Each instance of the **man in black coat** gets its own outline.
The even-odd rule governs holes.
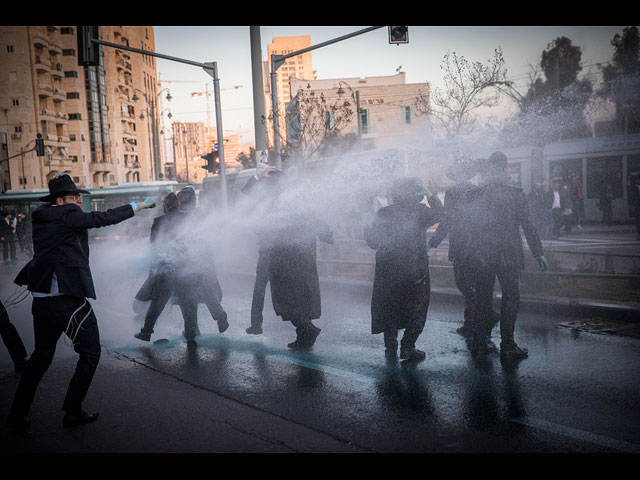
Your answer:
[[[526,196],[521,188],[509,185],[509,177],[507,171],[507,157],[501,152],[495,152],[481,167],[481,174],[484,180],[481,197],[473,206],[471,231],[475,239],[469,261],[474,262],[477,273],[475,314],[477,315],[471,347],[471,352],[475,355],[489,353],[496,350],[489,338],[493,324],[493,310],[492,306],[493,290],[496,277],[500,283],[502,294],[500,317],[500,331],[501,337],[500,356],[506,359],[518,359],[527,357],[527,350],[519,347],[514,340],[514,332],[520,297],[519,289],[520,271],[524,266],[524,257],[520,228],[523,230],[530,249],[544,272],[547,267],[540,239],[529,218]]]
[[[448,258],[453,264],[455,285],[463,295],[465,300],[464,309],[464,323],[456,332],[464,336],[471,336],[473,332],[473,320],[475,316],[473,310],[475,303],[475,278],[477,273],[468,261],[468,252],[473,241],[469,227],[470,223],[469,215],[473,214],[473,204],[479,200],[482,189],[468,180],[477,173],[475,163],[463,160],[455,163],[447,169],[447,176],[458,183],[445,191],[444,216],[435,233],[429,241],[430,248],[436,248],[447,235],[449,235],[449,243]],[[499,317],[496,313],[496,323]]]
[[[82,403],[89,388],[99,360],[101,350],[97,320],[88,299],[96,297],[89,262],[88,229],[119,223],[133,216],[136,211],[156,206],[151,198],[140,204],[131,203],[103,212],[82,212],[82,195],[90,192],[78,189],[68,174],[58,174],[48,183],[50,194],[39,200],[45,203],[32,212],[34,257],[19,273],[15,280],[17,285],[26,285],[34,298],[32,307],[35,343],[35,349],[27,363],[16,392],[6,426],[13,430],[26,430],[31,422],[26,420],[39,383],[52,362],[59,337],[64,333],[71,339],[74,349],[80,356],[62,407],[65,412],[63,426],[69,427],[95,421],[98,413],[87,413],[82,408]]]
[[[171,192],[163,200],[164,214],[154,218],[150,235],[150,241],[157,259],[147,279],[137,294],[136,299],[142,301],[151,301],[146,313],[143,328],[133,336],[144,341],[150,341],[157,320],[171,297],[177,269],[183,260],[183,254],[186,247],[180,240],[181,229],[185,219],[185,213],[180,211],[180,203],[175,193]]]
[[[305,210],[281,200],[265,218],[262,233],[268,262],[269,281],[274,312],[285,321],[290,321],[296,328],[296,340],[287,345],[294,350],[308,350],[313,346],[321,330],[311,322],[321,317],[321,298],[316,259],[316,239],[332,245],[333,234],[328,225]]]
[[[219,332],[224,333],[229,327],[226,313],[221,304],[223,293],[217,276],[216,269],[206,242],[200,240],[194,237],[201,219],[196,207],[196,194],[193,187],[187,186],[180,190],[177,195],[180,205],[180,210],[185,219],[181,231],[182,242],[185,246],[184,251],[184,260],[177,267],[175,272],[174,291],[175,302],[179,305],[182,312],[185,324],[184,335],[190,345],[196,345],[195,338],[199,333],[197,315],[199,303],[205,303],[213,319],[217,322]]]
[[[264,303],[266,289],[269,279],[269,266],[267,250],[264,239],[259,235],[258,242],[258,259],[256,269],[256,277],[253,290],[250,318],[251,326],[246,329],[246,333],[257,335],[262,334],[263,315]],[[278,192],[278,185],[282,172],[278,171],[275,167],[270,167],[259,176],[252,176],[241,189],[244,194],[256,198],[256,203],[261,202],[271,205]],[[263,213],[263,209],[259,209],[259,213]]]
[[[16,254],[15,239],[12,222],[12,214],[6,211],[0,221],[0,238],[3,242],[3,260],[6,261],[10,259],[12,261],[16,260]]]
[[[16,373],[20,373],[23,371],[26,364],[27,354],[25,347],[15,327],[11,322],[7,311],[3,303],[0,301],[0,335],[6,347],[13,362]]]
[[[428,310],[430,294],[430,283],[426,231],[432,225],[440,221],[444,212],[442,204],[436,195],[432,195],[416,177],[396,180],[390,189],[393,204],[378,210],[372,225],[364,228],[364,238],[369,247],[376,250],[376,263],[371,305],[372,334],[384,333],[385,355],[388,359],[397,358],[398,341],[397,341],[398,329],[405,329],[400,346],[400,358],[404,360],[424,360],[426,353],[415,348],[415,344],[425,325]],[[431,208],[420,202],[426,194]]]

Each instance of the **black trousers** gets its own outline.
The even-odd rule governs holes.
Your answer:
[[[15,239],[13,238],[13,234],[9,234],[11,235],[6,236],[3,242],[3,260],[8,260],[10,255],[11,260],[16,260],[16,250]]]
[[[516,266],[489,265],[485,268],[479,269],[476,284],[476,324],[474,328],[474,340],[482,341],[490,337],[491,330],[494,324],[494,319],[492,303],[495,280],[497,278],[500,283],[502,295],[500,314],[500,330],[502,347],[515,344],[514,333],[520,299],[520,268]]]
[[[269,281],[269,272],[268,268],[269,264],[267,254],[260,248],[256,271],[256,276],[253,291],[251,310],[251,327],[261,327],[263,323],[263,313],[266,288]]]
[[[144,325],[141,331],[145,333],[153,333],[156,322],[165,307],[171,296],[172,292],[171,286],[168,278],[160,277],[154,285],[154,288],[151,294],[151,301],[145,317]]]
[[[475,316],[474,312],[475,302],[475,292],[476,272],[471,266],[462,262],[454,262],[453,266],[454,270],[454,278],[456,286],[463,295],[465,300],[464,305],[464,327],[470,327]]]
[[[62,295],[53,297],[34,298],[32,307],[35,343],[35,349],[27,363],[15,395],[10,415],[14,417],[23,417],[28,415],[39,383],[53,361],[58,339],[64,333],[74,340],[74,349],[79,355],[75,371],[69,385],[62,409],[67,412],[74,412],[82,409],[82,403],[88,391],[100,358],[101,350],[97,320],[88,301],[82,298]],[[79,325],[82,320],[88,314],[87,318]]]
[[[11,358],[14,363],[20,361],[25,360],[27,356],[27,353],[24,345],[15,327],[11,322],[7,312],[3,304],[0,301],[0,335],[9,353]]]

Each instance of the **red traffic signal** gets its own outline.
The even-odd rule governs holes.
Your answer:
[[[207,161],[207,164],[201,167],[214,174],[218,173],[220,168],[220,157],[218,151],[215,150],[201,157]]]

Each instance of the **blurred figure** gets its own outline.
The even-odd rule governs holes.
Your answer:
[[[285,321],[291,322],[296,328],[296,340],[287,346],[294,350],[309,350],[314,344],[321,330],[311,322],[321,317],[321,296],[316,259],[316,239],[331,244],[333,243],[333,234],[328,225],[298,205],[291,203],[281,197],[263,222],[263,232],[268,258],[268,268],[272,302],[275,313]]]
[[[184,262],[184,251],[185,247],[178,239],[185,216],[180,210],[180,203],[175,193],[171,192],[163,200],[164,214],[154,218],[150,234],[150,242],[157,260],[144,284],[136,295],[136,300],[145,302],[150,301],[149,307],[146,313],[143,327],[139,333],[134,334],[134,337],[144,341],[149,341],[157,320],[164,309],[173,292],[173,284],[179,264]]]
[[[33,251],[31,237],[32,230],[31,223],[30,219],[24,213],[20,213],[18,217],[16,228],[16,234],[19,244],[21,252],[26,252],[29,257],[32,257]]]
[[[0,238],[3,242],[3,260],[6,261],[10,259],[12,261],[16,260],[16,249],[12,214],[6,211],[0,221]]]
[[[156,207],[153,198],[139,204],[133,202],[107,211],[82,212],[82,195],[90,192],[78,189],[68,174],[58,174],[48,182],[50,194],[39,199],[45,203],[32,213],[34,257],[19,273],[14,282],[19,285],[26,285],[34,298],[32,306],[35,344],[35,349],[27,363],[18,386],[7,422],[8,428],[15,431],[26,430],[31,423],[26,419],[40,382],[53,360],[58,340],[63,333],[70,338],[79,357],[75,372],[70,382],[62,408],[65,412],[62,426],[71,427],[97,420],[98,413],[86,413],[82,408],[82,403],[88,391],[100,358],[101,349],[97,319],[87,298],[96,298],[89,262],[88,230],[118,223],[132,217],[139,210]]]
[[[599,202],[599,206],[603,213],[602,222],[608,226],[612,225],[613,211],[613,201],[615,198],[615,194],[613,186],[611,182],[606,181],[602,189]]]
[[[256,269],[256,277],[253,290],[250,323],[250,327],[246,329],[246,333],[257,335],[262,334],[263,314],[265,294],[267,285],[269,281],[269,269],[268,252],[265,240],[261,235],[258,235],[258,259]],[[263,208],[259,208],[259,214],[263,213],[264,207],[272,205],[279,192],[279,182],[283,173],[274,167],[269,167],[258,176],[252,176],[241,189],[243,193],[252,197],[256,200],[256,204]]]
[[[496,352],[496,346],[489,340],[493,323],[493,292],[496,276],[500,283],[502,295],[500,315],[500,332],[501,336],[500,355],[506,359],[519,359],[527,357],[528,352],[517,345],[514,339],[514,333],[520,297],[519,289],[520,279],[520,269],[525,266],[520,229],[524,231],[525,237],[533,255],[537,260],[543,271],[547,270],[547,263],[544,257],[541,241],[529,218],[528,208],[525,194],[521,188],[509,185],[509,177],[507,173],[507,157],[501,152],[495,152],[479,167],[483,180],[482,193],[478,201],[473,204],[472,227],[473,236],[476,240],[473,244],[473,251],[470,260],[475,263],[478,274],[476,278],[476,304],[475,313],[477,317],[470,349],[473,356]]]
[[[553,185],[553,198],[551,210],[553,219],[553,237],[556,239],[560,237],[561,228],[564,224],[564,217],[563,213],[568,207],[568,200],[566,190],[562,188],[559,181],[555,181]]]
[[[13,362],[16,373],[20,373],[23,371],[26,364],[27,354],[25,347],[15,327],[11,322],[7,311],[4,305],[0,301],[0,335],[6,347]]]
[[[576,227],[580,230],[582,230],[581,222],[583,217],[584,207],[584,202],[583,198],[584,196],[582,184],[576,174],[572,174],[570,177],[569,186],[569,197],[573,214],[573,221]]]
[[[635,222],[637,235],[636,239],[640,239],[640,175],[634,175],[632,183],[629,188],[629,193],[630,211],[631,215],[635,218]]]
[[[470,235],[470,220],[469,216],[473,211],[469,206],[478,201],[481,189],[468,180],[477,174],[476,164],[468,160],[463,160],[455,163],[447,169],[446,175],[457,183],[445,191],[444,215],[435,233],[429,241],[429,248],[436,248],[448,234],[449,238],[448,258],[453,263],[454,275],[456,286],[465,298],[463,325],[457,329],[458,333],[464,336],[470,336],[473,332],[472,324],[475,317],[473,310],[475,305],[475,281],[476,273],[473,265],[468,262],[470,245],[474,240]],[[499,316],[496,312],[496,323]]]
[[[530,213],[531,220],[535,227],[541,237],[545,235],[544,228],[545,230],[545,216],[546,212],[544,195],[541,182],[536,182],[527,197]]]
[[[187,186],[180,190],[177,195],[180,205],[180,210],[185,216],[185,224],[181,232],[182,240],[186,250],[185,262],[177,268],[174,289],[175,302],[180,306],[185,322],[184,336],[190,344],[195,344],[195,338],[199,333],[197,314],[199,303],[205,303],[212,317],[217,322],[219,332],[224,333],[229,327],[227,315],[221,304],[223,293],[218,279],[210,245],[204,238],[193,237],[197,230],[192,228],[200,224],[202,219],[196,207],[196,194],[193,186]]]
[[[554,220],[552,212],[552,208],[554,201],[554,190],[549,188],[549,183],[547,180],[543,180],[541,187],[543,200],[544,210],[544,230],[540,235],[545,238],[549,238],[553,236],[554,228]]]
[[[429,306],[430,286],[426,231],[430,226],[440,221],[445,210],[437,196],[431,194],[418,178],[403,178],[394,182],[390,191],[393,204],[379,210],[371,226],[365,228],[364,238],[369,247],[377,251],[371,308],[372,334],[384,333],[385,355],[390,360],[398,357],[398,329],[405,329],[400,346],[400,358],[404,360],[424,360],[426,353],[416,348],[416,342],[424,327]],[[421,203],[426,194],[431,208]]]

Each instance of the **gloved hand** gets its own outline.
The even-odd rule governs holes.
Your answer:
[[[538,256],[537,259],[538,263],[541,268],[542,272],[543,272],[547,271],[548,267],[548,263],[545,257],[543,256]]]
[[[141,208],[155,208],[156,206],[156,202],[154,198],[150,197],[149,197],[140,205],[144,206]]]

